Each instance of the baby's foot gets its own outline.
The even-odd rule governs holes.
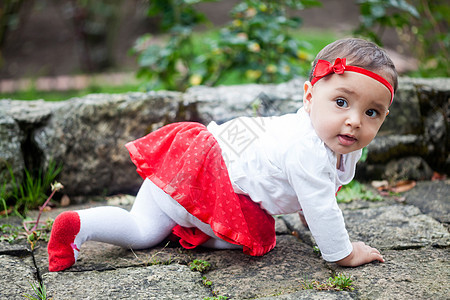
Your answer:
[[[74,264],[79,250],[74,242],[76,236],[80,230],[80,218],[77,212],[71,211],[67,211],[60,214],[55,220],[53,225],[49,242],[47,247],[49,256],[49,271],[54,272],[63,270],[68,268]]]

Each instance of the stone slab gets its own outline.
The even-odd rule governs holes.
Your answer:
[[[159,246],[149,249],[132,251],[127,249],[112,245],[93,241],[89,241],[82,245],[78,259],[74,266],[65,271],[68,272],[106,271],[120,268],[139,267],[144,267],[159,264],[170,264],[174,263],[187,264],[193,259],[180,247],[175,246],[165,247],[164,243]],[[48,257],[46,245],[42,244],[35,252],[36,265],[41,273],[48,273]]]
[[[442,223],[450,224],[450,180],[445,181],[441,180],[440,181],[418,182],[415,188],[405,193],[406,203],[418,207],[422,213],[429,215]]]
[[[37,275],[41,275],[51,299],[201,299],[215,295],[227,296],[231,299],[400,299],[450,299],[449,233],[447,228],[428,213],[412,205],[407,192],[407,205],[402,205],[389,200],[384,202],[368,203],[357,201],[342,206],[351,240],[360,240],[381,249],[386,263],[375,262],[356,268],[342,268],[334,264],[324,262],[312,248],[314,242],[309,231],[304,228],[296,214],[276,218],[277,244],[274,250],[261,257],[253,257],[243,254],[241,250],[214,250],[203,248],[188,250],[182,248],[176,243],[162,244],[152,249],[132,251],[106,244],[94,242],[84,243],[77,265],[63,272],[48,273],[46,243],[40,240],[34,252],[29,251],[26,244],[0,245],[0,281],[0,299],[24,299],[23,293],[32,294],[30,282],[37,283]],[[351,292],[303,290],[305,281],[314,280],[324,282],[336,271],[352,276],[355,290]],[[431,198],[446,201],[445,184],[431,182],[417,185],[416,205]],[[203,273],[189,271],[188,264],[196,258],[210,262],[212,267]],[[114,198],[109,204],[130,208],[133,198],[126,197],[121,199]],[[43,218],[52,217],[69,208],[57,208],[43,214]],[[70,210],[108,204],[104,202],[95,202],[79,206],[71,206]],[[212,286],[205,286],[202,282],[202,275],[211,281]],[[293,230],[298,237],[291,235]]]
[[[35,276],[35,269],[32,261],[31,256],[22,258],[6,255],[0,255],[0,299],[6,299],[10,300],[19,299],[23,300],[25,294],[34,295],[31,285],[31,283],[36,285],[38,282]]]
[[[211,291],[202,282],[200,273],[191,271],[187,266],[175,264],[164,266],[153,266],[134,268],[123,268],[101,272],[97,271],[83,272],[67,272],[47,273],[43,275],[43,280],[47,288],[48,294],[53,300],[64,299],[184,299],[193,299],[197,300],[212,296]]]
[[[337,272],[343,272],[348,275],[351,275],[354,281],[356,299],[395,299],[399,300],[422,299],[450,299],[450,258],[449,249],[440,249],[429,247],[424,248],[398,251],[392,250],[388,250],[383,252],[385,263],[375,263],[369,264],[356,268],[346,268],[340,267],[334,264],[330,264],[330,268],[333,268]]]
[[[72,273],[77,274],[91,273],[98,274],[115,270],[144,270],[154,264],[161,265],[180,265],[185,266],[195,259],[200,259],[208,262],[213,266],[204,275],[213,283],[211,288],[218,294],[236,299],[243,299],[251,297],[259,297],[296,292],[302,289],[304,280],[313,280],[326,281],[331,274],[324,261],[313,251],[312,247],[301,242],[292,235],[278,235],[277,240],[277,245],[274,250],[261,257],[253,257],[246,255],[240,250],[213,250],[202,248],[187,250],[174,245],[170,246],[161,245],[152,249],[136,251],[131,251],[115,246],[94,242],[87,242],[82,247],[79,259],[75,265],[60,274]],[[45,245],[35,250],[36,262],[45,279],[48,273],[47,266],[47,255]],[[84,279],[73,279],[78,281]]]
[[[307,290],[303,290],[294,293],[270,296],[269,297],[257,298],[260,300],[321,300],[325,299],[330,300],[347,300],[356,299],[352,295],[352,293],[341,291],[337,292],[333,291],[325,291]]]
[[[220,295],[226,296],[232,299],[249,299],[295,292],[303,289],[302,283],[306,280],[313,280],[326,281],[331,273],[327,268],[324,261],[315,253],[311,247],[301,242],[292,235],[277,236],[277,246],[270,252],[261,257],[253,257],[246,255],[239,251],[206,251],[195,256],[197,258],[211,262],[213,269],[204,275],[213,282],[212,289]]]
[[[344,211],[344,216],[351,240],[362,241],[380,250],[387,249],[398,249],[398,250],[428,246],[432,245],[442,247],[446,247],[450,245],[450,236],[447,229],[440,223],[427,215],[423,215],[417,207],[406,205],[395,205],[363,210],[348,211]]]
[[[423,215],[417,207],[409,205],[391,205],[364,209],[348,210],[343,211],[347,229],[351,240],[354,241],[362,241],[381,250],[386,249],[402,249],[415,248],[433,245],[440,247],[448,247],[450,244],[450,236],[448,230],[440,223],[428,215]],[[282,216],[289,227],[304,241],[308,244],[314,245],[314,240],[309,230],[302,225],[297,214]]]

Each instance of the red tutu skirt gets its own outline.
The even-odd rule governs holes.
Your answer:
[[[173,198],[189,212],[201,221],[210,225],[214,233],[220,238],[228,242],[243,246],[244,253],[255,256],[263,255],[275,247],[276,241],[274,219],[248,197],[234,192],[219,145],[211,133],[200,123],[183,122],[171,124],[132,142],[126,144],[132,160],[137,167],[137,171],[143,178],[147,178]],[[181,228],[178,224],[172,232],[181,239],[181,244],[187,248],[192,248],[208,239],[207,235],[196,228]]]

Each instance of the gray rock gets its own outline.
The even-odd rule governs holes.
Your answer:
[[[307,290],[303,290],[294,293],[277,295],[267,297],[257,298],[260,300],[320,300],[324,299],[333,300],[347,300],[354,299],[353,294],[348,292],[342,291],[337,292],[331,291],[325,291]]]
[[[368,152],[368,156],[367,161],[370,163],[386,163],[395,158],[399,158],[412,155],[410,154],[419,155],[426,155],[428,147],[425,139],[420,135],[411,135],[413,134],[403,135],[394,134],[390,135],[379,135],[367,146]]]
[[[46,163],[53,159],[65,165],[60,177],[60,181],[65,187],[64,192],[71,195],[84,194],[99,194],[110,193],[137,188],[141,182],[130,159],[128,152],[124,146],[127,142],[139,138],[163,125],[174,121],[178,105],[180,93],[133,93],[121,95],[90,95],[80,99],[71,99],[52,111],[52,115],[47,124],[36,132],[36,142],[43,151]]]
[[[299,216],[296,212],[295,214],[283,215],[282,217],[284,221],[285,221],[287,226],[294,234],[296,236],[303,242],[312,247],[316,244],[314,238],[313,238],[311,233],[308,228],[303,225],[300,220]]]
[[[396,93],[392,104],[389,110],[390,112],[380,130],[381,135],[389,135],[393,134],[400,135],[419,135],[423,133],[423,127],[420,109],[419,99],[417,93],[417,89],[413,82],[408,78],[401,77],[399,80],[399,88]]]
[[[450,235],[445,227],[433,218],[422,214],[418,208],[408,205],[404,206],[396,205],[362,210],[344,211],[344,216],[346,224],[351,240],[358,241],[362,241],[372,246],[381,250],[388,249],[408,249],[434,245],[447,248],[450,244]]]
[[[277,235],[287,234],[291,234],[291,232],[287,226],[284,220],[281,216],[276,216],[275,219],[275,230]]]
[[[450,224],[450,180],[445,181],[417,182],[417,186],[413,189],[403,194],[406,198],[406,203],[413,205],[419,208],[421,212],[428,215],[442,223]]]
[[[21,182],[23,175],[24,163],[24,159],[22,154],[21,145],[25,138],[18,125],[11,116],[3,114],[0,109],[0,183],[1,181],[0,192],[3,188],[7,191],[12,191],[12,179],[10,171],[11,170],[13,177],[19,182]]]
[[[166,247],[167,242],[151,249],[139,250],[130,250],[116,246],[92,241],[88,241],[80,248],[81,252],[75,265],[65,271],[68,272],[77,272],[100,271],[112,270],[121,268],[142,267],[154,265],[181,264],[187,265],[192,260],[187,254],[182,251],[178,244],[174,245],[169,243]],[[48,258],[46,245],[44,244],[36,250],[34,254],[38,270],[43,274],[48,272]]]
[[[285,234],[296,228],[303,228],[296,214],[276,218],[277,244],[274,250],[261,257],[250,257],[237,250],[213,250],[202,248],[187,251],[176,244],[162,244],[152,249],[132,251],[101,243],[91,242],[83,244],[77,264],[63,272],[51,273],[47,271],[47,259],[46,242],[39,241],[34,251],[25,250],[17,252],[5,250],[0,256],[0,299],[23,299],[23,293],[33,294],[29,282],[36,283],[41,277],[51,299],[201,299],[215,295],[227,296],[231,299],[388,299],[448,299],[449,292],[448,281],[450,277],[448,229],[431,217],[433,210],[425,215],[412,205],[393,205],[391,201],[379,202],[353,201],[358,203],[341,205],[345,215],[351,238],[363,240],[381,249],[386,262],[369,264],[355,268],[344,268],[324,261],[312,250],[313,240],[308,244],[292,235]],[[408,204],[414,203],[421,205],[431,199],[448,204],[448,182],[422,182],[405,194]],[[323,283],[336,272],[352,278],[354,291],[333,291],[303,290],[308,282],[315,281]],[[195,259],[205,260],[211,264],[211,268],[202,273],[190,271],[188,264]],[[42,218],[53,217],[63,210],[78,209],[94,205],[105,205],[101,202],[79,205],[45,212]],[[113,204],[129,208],[133,197],[114,197],[107,199]],[[203,284],[203,276],[213,283],[209,287]],[[21,220],[10,217],[13,223]]]
[[[96,271],[86,272],[77,272],[45,273],[43,277],[49,296],[56,300],[61,299],[196,299],[202,299],[211,295],[211,291],[207,287],[202,284],[201,274],[197,272],[193,272],[186,266],[174,264],[173,265],[163,266],[162,265],[137,268],[122,268],[100,272]]]
[[[401,158],[397,160],[393,160],[387,164],[385,171],[384,177],[391,182],[408,179],[411,180],[430,180],[433,175],[433,171],[424,159],[415,155],[414,157],[409,157]]]
[[[392,205],[364,209],[348,210],[343,211],[347,229],[351,240],[354,241],[362,241],[378,249],[405,249],[416,248],[434,245],[440,247],[446,247],[450,245],[450,236],[447,229],[444,226],[434,219],[421,213],[419,209],[413,206],[409,206]],[[301,240],[310,245],[314,245],[315,242],[309,230],[302,225],[297,214],[282,216],[286,222],[288,227],[295,232]]]
[[[357,295],[356,299],[397,299],[401,300],[418,299],[449,299],[450,291],[449,281],[450,275],[450,257],[448,249],[428,248],[397,251],[389,250],[382,253],[385,259],[385,263],[374,263],[356,268],[343,268],[336,265],[329,265],[337,272],[342,272],[348,275],[351,275],[354,282],[355,292]]]
[[[65,186],[65,193],[72,196],[79,195],[106,194],[127,191],[135,192],[141,182],[124,146],[126,142],[139,138],[165,124],[178,121],[198,121],[206,124],[212,120],[222,122],[238,116],[270,116],[295,112],[302,104],[302,89],[303,79],[298,78],[286,83],[267,85],[248,85],[192,88],[184,93],[169,92],[133,93],[118,95],[92,95],[57,103],[40,101],[22,101],[0,100],[0,178],[10,185],[9,173],[6,169],[5,161],[11,165],[17,178],[21,176],[25,167],[29,169],[45,169],[51,159],[64,164],[64,169],[59,178]],[[435,171],[448,172],[450,160],[448,132],[449,108],[449,79],[437,79],[421,80],[402,78],[390,115],[379,134],[368,147],[369,153],[366,163],[359,166],[358,173],[365,179],[375,178],[384,173],[386,162],[408,156],[421,156]]]
[[[34,275],[35,269],[30,256],[23,259],[18,257],[6,255],[0,255],[0,276],[1,280],[0,291],[0,299],[25,299],[24,295],[27,294],[35,297],[31,284],[37,285],[38,282]]]
[[[258,298],[283,293],[291,293],[304,289],[302,284],[304,280],[316,280],[323,282],[327,280],[331,273],[324,266],[324,261],[319,258],[313,251],[311,247],[300,242],[294,236],[288,235],[277,236],[277,245],[272,251],[261,257],[252,257],[244,254],[240,251],[210,251],[197,254],[196,257],[212,263],[213,269],[206,273],[206,277],[213,282],[212,289],[222,295],[235,299],[245,299]]]
[[[252,84],[242,85],[211,87],[200,86],[191,88],[187,90],[184,96],[184,101],[188,103],[195,103],[199,114],[203,122],[206,123],[213,121],[220,123],[239,116],[270,116],[296,112],[302,105],[302,101],[303,85],[304,79],[298,78],[283,84],[263,85]]]
[[[409,82],[415,86],[420,106],[421,117],[423,124],[423,134],[428,146],[428,151],[425,158],[429,163],[436,170],[447,173],[450,168],[446,163],[449,156],[450,148],[449,130],[450,110],[450,92],[448,78],[439,78],[431,80],[415,79],[409,79]]]

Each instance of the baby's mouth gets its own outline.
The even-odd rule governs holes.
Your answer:
[[[341,144],[345,146],[349,146],[354,144],[357,140],[354,136],[350,135],[338,135],[338,139]]]

